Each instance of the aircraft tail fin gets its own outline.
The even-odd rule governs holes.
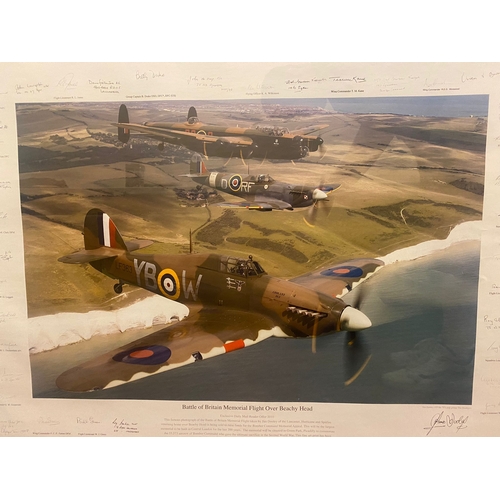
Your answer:
[[[206,167],[203,159],[200,154],[196,154],[192,156],[190,163],[190,174],[193,175],[205,175],[209,174],[209,172]]]
[[[118,120],[118,124],[125,124],[129,123],[129,119],[128,110],[125,104],[122,104],[119,109]],[[130,137],[130,129],[118,126],[118,139],[123,143],[127,143]]]
[[[197,112],[194,106],[191,106],[188,111],[187,120],[189,122],[191,118],[198,118]]]
[[[116,257],[120,255],[125,251],[129,252],[152,245],[154,241],[146,240],[135,240],[125,243],[115,224],[103,211],[94,208],[87,213],[84,223],[84,249],[62,257],[58,259],[61,263],[80,264],[90,263]]]
[[[127,246],[116,226],[109,216],[101,210],[94,208],[87,213],[84,224],[84,244],[86,250],[91,250],[103,247],[127,251]]]

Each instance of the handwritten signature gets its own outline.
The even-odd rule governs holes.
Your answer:
[[[60,80],[59,81],[57,85],[59,87],[63,87],[66,91],[70,88],[74,88],[78,86],[78,82],[74,81],[74,75],[73,73],[69,73],[66,75]]]
[[[492,344],[491,343],[487,349],[487,351],[491,351],[495,353],[498,353],[500,348],[497,342],[495,340]]]
[[[13,258],[12,253],[11,251],[6,251],[2,254],[0,254],[0,259],[3,260],[9,261],[10,260]]]
[[[431,418],[430,422],[430,426],[423,428],[428,431],[426,435],[428,436],[434,429],[441,428],[455,428],[457,433],[460,430],[467,428],[467,422],[469,417],[465,416],[455,417],[454,413],[448,414],[445,415],[443,410],[441,413],[436,414]]]
[[[498,414],[500,409],[500,403],[486,403],[485,406],[485,413],[496,414]]]
[[[96,420],[92,417],[77,417],[76,422],[78,424],[98,424],[102,423],[100,421]]]
[[[21,379],[21,374],[11,373],[6,372],[4,368],[4,370],[2,374],[0,374],[0,382],[10,383],[13,382],[17,381]]]
[[[47,425],[59,425],[60,423],[60,421],[56,420],[51,419],[53,418],[47,417],[41,417],[38,419],[38,423],[40,424]]]
[[[136,422],[129,422],[123,419],[121,419],[115,418],[112,423],[114,432],[123,431],[127,432],[128,433],[137,433],[139,432],[138,427],[138,423]]]
[[[164,78],[165,74],[162,72],[156,72],[152,70],[148,70],[147,72],[142,72],[136,71],[136,79],[139,80],[149,80],[149,78],[155,79],[156,78]]]
[[[329,79],[332,82],[346,82],[365,83],[367,78],[363,77],[354,76],[352,77],[348,77],[330,76]]]

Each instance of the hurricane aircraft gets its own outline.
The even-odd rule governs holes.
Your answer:
[[[322,146],[324,141],[321,137],[308,135],[329,126],[325,124],[307,127],[299,130],[289,131],[286,127],[264,126],[252,128],[219,126],[206,124],[199,121],[196,109],[190,106],[186,122],[158,122],[148,121],[142,124],[130,123],[127,106],[123,104],[119,107],[118,122],[113,124],[118,127],[118,137],[121,142],[127,143],[130,137],[130,131],[138,132],[159,141],[158,146],[162,151],[165,143],[183,146],[193,151],[203,154],[207,157],[213,156],[227,158],[231,157],[293,160],[303,158],[311,152],[315,152]]]
[[[66,371],[56,379],[57,386],[65,391],[84,392],[108,388],[252,345],[271,337],[310,337],[314,340],[320,335],[343,331],[348,332],[349,344],[355,342],[357,332],[372,326],[369,318],[354,305],[348,305],[341,297],[384,264],[378,259],[355,259],[288,280],[270,277],[253,257],[241,258],[212,253],[175,255],[142,254],[134,252],[150,245],[153,241],[137,240],[125,242],[109,215],[94,207],[87,213],[84,223],[84,249],[60,258],[61,263],[89,264],[96,270],[117,281],[114,287],[115,293],[122,293],[124,284],[140,287],[171,300],[186,304],[190,311],[188,317],[144,337]]]
[[[208,186],[222,192],[245,199],[241,202],[223,202],[216,205],[229,208],[243,208],[260,211],[285,210],[292,210],[310,207],[305,219],[310,225],[314,225],[317,203],[328,201],[328,194],[339,188],[341,184],[329,185],[319,185],[315,187],[300,185],[277,181],[267,174],[251,175],[244,176],[234,173],[222,173],[208,170],[200,154],[194,154],[190,163],[190,174],[184,174],[198,184]]]

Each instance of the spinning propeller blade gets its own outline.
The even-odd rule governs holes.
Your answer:
[[[321,182],[317,188],[313,190],[312,194],[312,198],[314,202],[309,208],[306,215],[304,217],[304,221],[308,226],[313,227],[316,225],[316,221],[318,214],[319,208],[322,206],[317,204],[325,201],[329,201],[328,196],[334,190],[340,185],[328,186]],[[325,209],[326,207],[324,204],[323,206]]]
[[[372,324],[368,317],[360,310],[365,299],[365,287],[360,286],[354,300],[353,304],[345,309],[341,317],[341,322],[344,318],[341,328],[346,330],[346,335],[344,351],[344,362],[345,380],[344,384],[347,386],[354,382],[364,370],[372,357],[365,339],[360,331],[370,327]],[[346,314],[345,318],[342,317]]]
[[[317,329],[319,318],[319,316],[318,315],[315,319],[314,326],[313,325],[312,344],[312,353],[316,353],[316,345],[317,333]]]

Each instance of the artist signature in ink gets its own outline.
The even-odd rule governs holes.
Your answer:
[[[434,415],[433,416],[430,421],[430,425],[423,429],[428,431],[426,435],[429,436],[434,429],[443,428],[453,428],[457,431],[467,428],[468,416],[455,417],[455,413],[445,414],[443,410],[442,412]]]

